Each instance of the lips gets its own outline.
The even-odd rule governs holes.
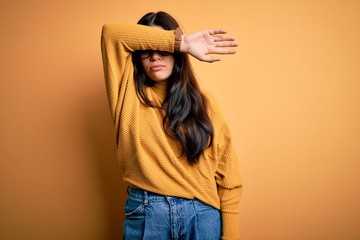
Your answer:
[[[166,66],[163,65],[153,65],[155,66],[151,66],[150,69],[153,71],[159,71],[164,67]]]

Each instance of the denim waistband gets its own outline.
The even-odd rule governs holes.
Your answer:
[[[171,196],[167,196],[151,192],[146,190],[130,187],[128,189],[128,197],[131,197],[136,199],[143,200],[145,203],[151,201],[168,201],[171,199],[175,199],[182,200],[180,199],[188,200],[192,200],[178,197]]]

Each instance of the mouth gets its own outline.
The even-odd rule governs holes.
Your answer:
[[[164,67],[166,66],[163,65],[155,65],[149,68],[153,71],[159,71]]]

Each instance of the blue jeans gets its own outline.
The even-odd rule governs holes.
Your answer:
[[[195,199],[191,200],[177,197],[165,196],[138,189],[130,188],[125,208],[124,237],[125,240],[138,240],[142,239],[147,240],[211,240],[219,240],[221,237],[221,218],[220,211]]]

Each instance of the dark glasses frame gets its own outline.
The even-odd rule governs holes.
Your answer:
[[[141,50],[143,51],[139,51],[139,55],[141,59],[146,59],[153,55],[156,51],[159,55],[164,56],[168,56],[173,54],[173,53],[165,51],[153,50]]]

